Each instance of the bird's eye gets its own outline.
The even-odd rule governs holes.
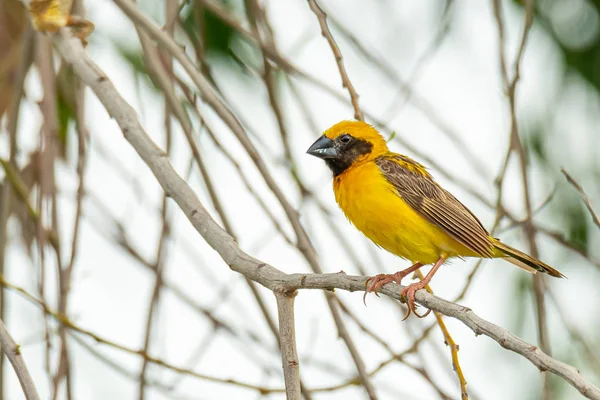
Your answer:
[[[344,135],[340,137],[340,141],[345,144],[349,143],[351,140],[351,136],[347,134],[344,134]]]

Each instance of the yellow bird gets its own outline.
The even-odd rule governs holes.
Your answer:
[[[367,123],[356,121],[341,121],[330,128],[310,146],[306,153],[324,160],[333,173],[333,187],[336,201],[351,223],[378,246],[413,263],[411,267],[393,274],[380,274],[368,279],[366,292],[376,292],[384,285],[393,281],[399,284],[404,277],[427,264],[434,264],[430,272],[419,282],[408,285],[399,293],[407,300],[408,314],[415,311],[415,293],[426,286],[443,263],[448,259],[454,257],[502,258],[531,273],[542,272],[555,277],[564,277],[559,271],[542,262],[491,237],[476,216],[449,192],[436,183],[424,166],[406,156],[389,151],[386,142],[376,129]]]
[[[69,14],[74,0],[31,0],[29,4],[29,10],[33,26],[37,30],[43,32],[48,32],[53,33],[58,31],[62,27],[67,26],[71,27],[72,34],[81,39],[84,45],[87,44],[87,37],[94,31],[94,24],[90,21],[78,16],[73,16]]]

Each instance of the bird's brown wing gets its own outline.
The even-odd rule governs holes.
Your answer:
[[[483,257],[493,257],[493,245],[489,234],[478,219],[459,201],[450,193],[436,183],[423,166],[407,157],[399,155],[388,155],[377,158],[376,162],[384,177],[393,185],[399,196],[417,212],[428,221],[439,227],[462,244]]]

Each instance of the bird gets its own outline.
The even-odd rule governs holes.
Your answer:
[[[448,260],[454,258],[501,258],[531,273],[541,272],[557,278],[565,277],[562,273],[541,261],[492,237],[477,217],[453,195],[439,184],[422,164],[404,155],[390,151],[384,138],[372,125],[361,121],[342,121],[328,128],[307,150],[307,154],[323,159],[333,174],[333,189],[336,201],[348,220],[369,239],[381,248],[412,263],[410,267],[392,274],[381,273],[367,279],[365,294],[377,292],[384,285],[393,281],[400,285],[404,277],[429,264],[434,265],[424,278],[403,288],[399,295],[405,300],[408,309],[405,320],[412,312],[419,317],[425,317],[430,311],[421,316],[416,312],[415,292],[426,287],[440,267]]]
[[[31,0],[29,3],[29,11],[33,27],[39,31],[52,33],[56,32],[61,28],[65,26],[69,26],[73,35],[79,38],[85,46],[87,43],[87,37],[94,31],[95,27],[92,22],[79,16],[69,15],[74,0]]]

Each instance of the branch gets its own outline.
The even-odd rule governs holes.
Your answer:
[[[289,201],[269,171],[265,162],[247,134],[239,120],[212,85],[191,61],[179,44],[142,14],[130,0],[114,0],[124,13],[179,62],[198,89],[201,97],[215,112],[229,128],[253,162],[265,182],[283,209],[296,235],[297,241],[296,246],[315,273],[322,273],[315,250],[300,220],[299,214]],[[168,161],[161,149],[156,146],[143,130],[139,123],[135,111],[121,97],[118,104],[127,108],[121,109],[111,100],[112,96],[106,93],[99,94],[98,90],[104,91],[104,85],[100,85],[106,78],[103,73],[87,56],[81,48],[81,55],[86,57],[86,64],[93,65],[94,74],[89,76],[90,80],[99,79],[92,88],[104,104],[110,115],[125,114],[125,118],[119,124],[126,138],[133,146],[147,164],[151,165],[153,159],[164,158]],[[371,400],[377,399],[373,386],[365,371],[364,362],[346,329],[331,294],[326,294],[325,298],[340,336],[346,345],[358,371],[364,386]],[[199,203],[196,195],[188,186],[189,192],[182,201],[188,202],[194,200]],[[166,171],[152,170],[157,176],[161,175],[164,180]],[[185,184],[181,177],[173,171],[178,178],[180,184]],[[164,182],[165,186],[171,185],[159,177],[159,182]],[[143,138],[134,133],[143,131]],[[73,58],[68,58],[63,54],[68,61],[75,62]],[[114,87],[110,84],[113,91],[118,95]],[[189,207],[189,211],[198,212]],[[139,139],[139,144],[132,143]],[[224,235],[229,236],[225,231]]]
[[[592,217],[595,224],[600,228],[600,218],[593,208],[591,201],[589,197],[583,188],[575,179],[570,176],[564,168],[561,168],[561,171],[565,176],[568,182],[578,191],[582,198],[586,206]]]
[[[467,389],[467,382],[461,367],[458,356],[459,346],[454,340],[447,328],[443,320],[442,316],[439,312],[435,312],[434,314],[441,331],[444,337],[445,344],[450,347],[451,356],[453,369],[455,372],[459,381],[461,392],[461,400],[468,400],[469,397]]]
[[[127,140],[151,170],[167,195],[175,201],[198,232],[232,270],[242,274],[271,290],[317,289],[359,291],[365,291],[366,276],[349,276],[344,273],[324,274],[287,274],[253,257],[242,251],[236,241],[215,222],[201,203],[193,190],[181,176],[174,169],[165,153],[152,141],[141,125],[134,109],[126,102],[106,76],[89,57],[79,42],[69,37],[68,33],[63,28],[54,40],[63,58],[73,66],[75,72],[93,91],[111,116],[118,124]],[[507,330],[481,318],[468,308],[442,299],[421,290],[416,295],[417,302],[432,310],[460,320],[477,334],[490,337],[503,347],[521,355],[542,371],[550,371],[564,379],[589,399],[600,400],[600,390],[582,377],[574,367],[554,359],[537,348],[514,335]],[[381,289],[380,293],[398,300],[401,286],[394,284],[388,284]]]
[[[467,389],[467,383],[460,364],[458,356],[459,346],[454,340],[444,322],[442,315],[438,312],[434,312],[437,323],[443,335],[445,344],[450,347],[453,370],[454,370],[458,378],[461,391],[461,400],[468,400],[469,397]],[[418,270],[414,273],[420,280],[424,279],[422,272]],[[433,291],[429,285],[426,285],[426,290],[433,295]]]
[[[498,205],[501,205],[502,184],[512,152],[517,153],[519,161],[523,190],[523,198],[526,211],[526,218],[523,226],[529,245],[531,256],[539,258],[537,242],[535,236],[535,228],[533,222],[533,215],[529,185],[529,178],[526,153],[520,139],[519,130],[516,114],[516,88],[520,78],[520,69],[529,33],[533,23],[533,16],[534,0],[526,0],[524,24],[519,46],[513,66],[513,77],[509,81],[508,65],[504,48],[505,28],[502,13],[501,0],[492,0],[493,10],[498,32],[500,65],[502,78],[508,100],[510,110],[511,126],[509,134],[509,145],[501,176],[498,181],[499,192]],[[534,295],[536,302],[538,337],[540,345],[546,353],[551,354],[550,342],[545,305],[545,296],[543,288],[543,279],[542,274],[532,276]],[[549,399],[550,388],[548,380],[544,376],[543,383],[543,399]],[[500,216],[500,208],[498,208],[497,221]]]
[[[0,319],[0,345],[3,351],[11,363],[20,382],[24,393],[27,400],[38,400],[40,399],[33,381],[28,371],[22,356],[19,345],[14,341],[3,322]]]
[[[27,212],[33,221],[39,226],[41,226],[41,217],[39,212],[34,208],[29,199],[29,191],[18,170],[11,162],[0,158],[0,165],[4,170],[6,179],[11,185],[13,192],[26,207]],[[59,239],[55,230],[47,229],[43,228],[42,235],[40,242],[40,246],[44,243],[41,242],[47,240],[54,249],[57,249],[59,245]]]
[[[284,71],[288,75],[297,77],[318,88],[329,94],[334,98],[345,104],[351,104],[351,100],[346,97],[333,88],[327,83],[320,80],[304,71],[277,52],[273,47],[265,46],[250,30],[245,28],[241,23],[234,18],[223,8],[213,0],[200,0],[203,5],[217,16],[220,20],[233,29],[240,33],[240,35],[250,41],[258,44],[262,51]],[[471,187],[468,181],[451,173],[440,165],[436,158],[432,157],[416,148],[407,141],[402,139],[402,135],[397,135],[395,139],[408,151],[414,154],[427,163],[432,168],[437,170],[442,176],[455,183],[462,188],[468,193],[489,207],[493,207],[489,201],[482,195]],[[365,110],[364,114],[373,122],[374,126],[380,129],[388,131],[392,130],[389,125],[376,116],[376,115]]]
[[[317,17],[321,30],[322,35],[328,42],[335,57],[342,81],[342,86],[348,90],[354,111],[354,117],[358,120],[364,120],[363,112],[360,109],[358,100],[359,96],[351,82],[345,68],[342,55],[339,48],[332,35],[327,23],[327,15],[318,4],[315,0],[308,0],[310,8]]]
[[[287,400],[299,400],[301,397],[301,392],[299,362],[296,346],[294,319],[294,302],[297,291],[274,290],[275,295],[277,302],[279,322],[279,329],[280,345],[282,356],[282,366],[283,366]]]

